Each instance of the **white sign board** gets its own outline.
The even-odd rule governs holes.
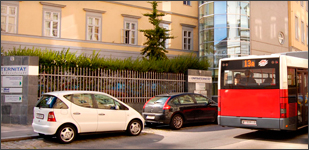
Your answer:
[[[196,86],[195,90],[205,90],[206,89],[205,84],[206,83],[197,83],[195,84]]]
[[[22,87],[22,81],[23,77],[21,76],[2,76],[2,87]]]
[[[5,102],[22,102],[22,95],[5,95]]]
[[[188,82],[203,83],[212,83],[212,77],[206,76],[188,76]]]
[[[1,93],[22,93],[22,88],[1,88]]]
[[[18,65],[13,65],[11,66],[1,66],[1,75],[38,75],[38,66],[30,66],[24,65],[16,66]]]

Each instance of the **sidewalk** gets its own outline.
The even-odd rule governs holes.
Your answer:
[[[9,124],[5,124],[1,123],[1,142],[11,141],[27,139],[39,138],[39,135],[33,131],[33,129],[31,125],[27,125]]]

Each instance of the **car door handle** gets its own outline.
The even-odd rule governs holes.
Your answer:
[[[76,115],[80,115],[80,113],[79,112],[75,112],[72,114]]]
[[[105,114],[104,113],[100,113],[99,115],[104,116]]]

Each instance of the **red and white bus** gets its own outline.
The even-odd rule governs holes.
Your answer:
[[[291,52],[276,54],[255,56],[257,55],[252,55],[244,57],[230,58],[224,58],[219,61],[218,90],[218,125],[232,127],[275,130],[296,130],[308,126],[308,105],[307,101],[308,97],[308,51],[304,52]]]

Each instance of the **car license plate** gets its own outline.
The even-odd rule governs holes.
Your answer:
[[[146,116],[146,119],[155,119],[155,116]]]
[[[256,125],[256,120],[242,120],[242,124],[249,125]]]
[[[36,118],[41,119],[45,118],[44,117],[44,114],[41,114],[37,113]]]

